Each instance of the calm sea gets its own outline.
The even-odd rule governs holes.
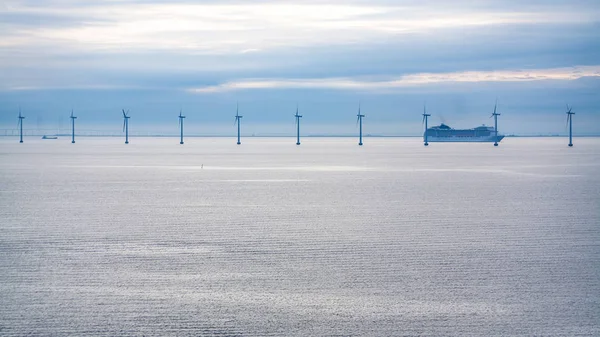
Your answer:
[[[74,145],[66,137],[55,140],[26,138],[24,144],[7,137],[0,139],[0,335],[188,336],[331,336],[452,335],[456,336],[557,335],[600,335],[600,138],[575,138],[575,146],[569,149],[565,138],[507,138],[496,149],[490,144],[432,144],[426,149],[418,138],[366,138],[363,148],[352,138],[305,138],[299,147],[293,138],[245,138],[239,147],[233,138],[189,138],[183,147],[176,138],[133,138],[128,146],[119,138],[79,138]]]

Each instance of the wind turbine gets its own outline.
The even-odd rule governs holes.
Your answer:
[[[129,143],[128,138],[128,121],[130,117],[129,115],[128,117],[129,109],[126,113],[124,109],[122,109],[123,116],[124,120],[123,126],[123,130],[125,133],[126,137],[125,144],[127,144]]]
[[[495,127],[495,139],[494,146],[498,146],[498,134],[497,121],[497,117],[501,115],[500,113],[497,113],[497,99],[494,107],[494,111],[490,117],[494,117]]]
[[[186,118],[186,117],[182,115],[182,110],[180,109],[179,119],[180,133],[180,144],[184,144],[183,137],[183,131],[184,127],[183,123],[183,119]]]
[[[362,114],[361,113],[361,107],[359,102],[359,107],[357,117],[357,125],[359,125],[359,141],[358,145],[361,146],[363,145],[362,138],[362,118],[366,116]]]
[[[423,123],[425,127],[424,140],[424,146],[428,146],[428,117],[432,116],[431,115],[426,113],[426,106],[424,105],[423,119]]]
[[[297,107],[296,114],[295,114],[297,130],[297,141],[296,145],[300,145],[300,118],[302,118],[302,115],[299,115],[298,106]]]
[[[576,114],[573,112],[572,111],[572,107],[569,107],[568,103],[567,105],[567,113],[566,111],[567,117],[567,123],[569,126],[569,142],[568,146],[571,147],[573,146],[572,139],[572,115]]]
[[[70,118],[72,122],[72,143],[75,143],[75,120],[77,117],[73,115],[73,109],[71,112]]]
[[[237,145],[239,145],[241,144],[240,137],[240,130],[241,118],[243,118],[243,116],[240,116],[239,113],[239,106],[236,102],[236,113],[235,120],[234,124],[237,124]]]
[[[25,117],[21,115],[21,110],[19,107],[18,125],[20,129],[20,143],[23,143],[23,119],[25,119]]]

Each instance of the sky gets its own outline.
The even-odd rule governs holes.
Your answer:
[[[575,135],[600,135],[600,0],[541,1],[493,0],[470,1],[464,0],[355,0],[261,1],[203,0],[199,1],[123,0],[87,1],[55,0],[3,0],[0,4],[0,135],[16,130],[19,108],[26,117],[24,129],[68,129],[70,111],[74,110],[80,132],[101,130],[117,134],[122,133],[122,109],[129,110],[132,134],[177,134],[180,108],[186,116],[186,131],[201,135],[235,134],[234,115],[239,104],[243,135],[293,135],[296,106],[302,115],[302,132],[306,135],[351,135],[357,133],[356,116],[359,104],[364,117],[364,133],[375,135],[422,135],[422,109],[431,114],[430,125],[442,123],[461,129],[494,124],[489,117],[497,100],[500,131],[508,135],[566,134],[566,104],[573,106]]]

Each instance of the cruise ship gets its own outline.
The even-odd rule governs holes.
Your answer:
[[[504,137],[504,135],[498,134],[497,136],[493,127],[483,125],[472,129],[454,129],[443,123],[441,125],[428,128],[424,136],[424,140],[430,142],[500,142]]]

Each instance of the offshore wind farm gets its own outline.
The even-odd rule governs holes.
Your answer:
[[[498,101],[496,100],[493,111],[489,118],[494,118],[494,127],[488,127],[483,124],[482,126],[470,129],[457,130],[448,126],[443,123],[430,129],[428,125],[428,120],[432,115],[427,112],[426,104],[423,105],[422,122],[424,127],[423,140],[425,146],[428,146],[430,141],[435,142],[492,142],[495,147],[506,136],[499,133],[498,128],[498,118],[501,114],[497,112]],[[567,103],[567,123],[569,135],[568,147],[573,147],[573,136],[572,117],[575,113],[571,109]],[[361,105],[359,102],[356,124],[359,130],[359,146],[363,146],[363,119],[365,115],[361,113]],[[239,115],[239,103],[236,103],[236,113],[233,125],[237,127],[237,145],[241,145],[241,119],[243,116]],[[123,121],[123,132],[125,135],[125,144],[129,144],[129,111],[122,109]],[[184,119],[187,117],[182,114],[181,108],[178,118],[180,145],[184,145]],[[299,108],[297,104],[295,116],[296,140],[296,145],[300,145],[300,121]],[[18,122],[19,142],[23,143],[23,117],[19,108]],[[70,117],[72,129],[71,132],[71,143],[75,143],[75,117],[72,109]],[[56,139],[58,135],[50,136],[44,135],[43,139]]]
[[[0,336],[251,336],[600,336],[600,1],[578,0],[529,1],[505,0],[452,1],[374,0],[251,1],[185,0],[120,1],[6,0],[0,8]]]

